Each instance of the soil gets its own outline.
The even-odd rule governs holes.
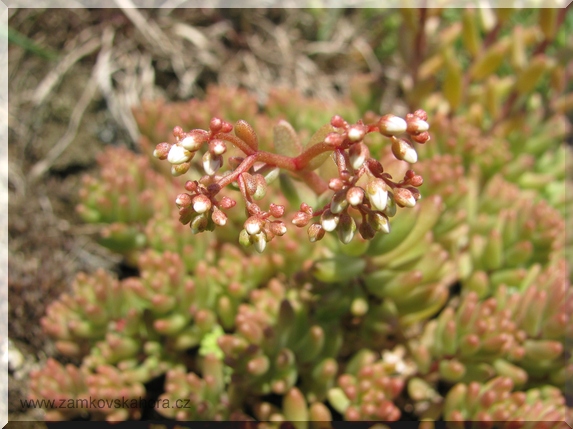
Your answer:
[[[347,91],[348,75],[357,71],[373,71],[360,53],[369,49],[368,40],[352,22],[356,13],[325,12],[325,24],[319,27],[309,12],[297,10],[143,10],[9,9],[9,25],[12,35],[9,52],[9,337],[11,342],[9,384],[9,419],[34,421],[42,418],[40,410],[22,410],[20,400],[26,398],[28,372],[42,365],[48,357],[56,355],[52,341],[42,333],[40,322],[47,305],[69,288],[76,273],[82,271],[90,273],[101,267],[119,273],[121,259],[96,243],[97,228],[83,223],[75,212],[80,181],[83,174],[95,174],[95,157],[107,144],[123,145],[137,151],[137,131],[131,121],[131,108],[144,98],[186,99],[203,94],[208,83],[218,83],[246,87],[261,95],[277,83],[298,88],[305,93],[329,99]],[[29,427],[45,427],[44,423],[30,423]]]

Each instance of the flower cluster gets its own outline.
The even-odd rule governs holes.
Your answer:
[[[345,244],[350,243],[357,230],[366,241],[372,239],[378,231],[389,233],[389,216],[395,215],[396,207],[414,207],[421,194],[417,189],[424,180],[412,170],[408,170],[400,182],[395,182],[378,161],[371,157],[364,140],[367,134],[376,131],[390,139],[392,152],[396,158],[412,164],[417,161],[417,154],[412,142],[398,136],[408,134],[412,141],[423,144],[429,140],[427,114],[421,109],[403,118],[388,114],[378,119],[376,125],[366,125],[361,121],[351,125],[339,116],[333,117],[329,126],[321,128],[311,139],[307,148],[303,150],[292,127],[284,121],[275,127],[275,154],[259,150],[258,136],[247,122],[240,120],[234,125],[217,118],[211,119],[209,131],[196,129],[186,133],[178,126],[172,131],[176,139],[174,145],[164,142],[157,145],[153,156],[171,163],[171,175],[178,176],[187,172],[195,155],[204,146],[208,147],[202,157],[203,177],[198,181],[189,181],[184,185],[188,193],[180,194],[176,199],[181,223],[190,225],[193,234],[226,225],[228,218],[223,211],[235,207],[236,201],[224,195],[219,201],[215,198],[227,185],[236,184],[245,202],[248,215],[238,241],[245,246],[253,246],[260,253],[273,238],[286,234],[286,225],[281,219],[285,210],[284,206],[272,203],[268,211],[264,211],[254,201],[264,198],[269,183],[278,177],[279,168],[288,170],[306,181],[311,188],[320,194],[327,186],[312,170],[319,168],[329,153],[333,154],[338,176],[328,181],[328,188],[334,192],[330,202],[316,212],[307,203],[302,203],[292,222],[299,227],[308,225],[313,218],[320,216],[320,222],[311,224],[308,230],[310,242],[319,241],[326,232],[337,231],[340,241]],[[221,175],[216,174],[224,163],[223,155],[227,152],[227,142],[242,150],[246,157],[228,157],[230,169]],[[268,221],[271,216],[278,220]]]

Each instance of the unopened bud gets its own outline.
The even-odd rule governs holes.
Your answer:
[[[223,226],[226,224],[228,219],[226,215],[220,210],[216,208],[214,208],[211,218],[216,225]]]
[[[212,206],[210,199],[205,195],[201,194],[197,195],[193,198],[193,209],[198,213],[204,213],[210,210]]]
[[[240,231],[239,238],[239,243],[244,247],[249,247],[252,243],[251,235],[249,235],[247,231],[244,229]]]
[[[167,156],[168,162],[174,165],[185,163],[191,160],[193,154],[189,151],[182,147],[178,145],[172,145]]]
[[[219,203],[219,207],[223,209],[229,209],[235,206],[236,205],[236,201],[228,197],[224,196]]]
[[[321,219],[321,223],[322,227],[325,231],[330,232],[335,230],[338,224],[339,220],[339,216],[338,216],[334,214],[328,209],[322,214]]]
[[[194,218],[191,222],[190,226],[193,234],[197,234],[198,233],[203,232],[207,229],[208,223],[208,219],[206,215],[204,214],[200,214]]]
[[[366,126],[354,125],[349,128],[347,134],[349,140],[353,142],[357,142],[363,140],[366,134]]]
[[[278,204],[271,203],[269,209],[270,214],[274,217],[278,218],[282,217],[285,211],[285,207],[282,205],[276,205]]]
[[[389,221],[386,215],[378,213],[371,213],[368,217],[368,223],[374,230],[379,231],[386,233],[390,233],[390,226]]]
[[[346,199],[350,205],[355,206],[362,204],[364,196],[364,191],[361,187],[354,186],[347,191],[346,195]]]
[[[347,192],[343,189],[335,193],[331,199],[330,210],[332,213],[337,214],[341,213],[348,205],[348,201],[346,200],[346,196]]]
[[[355,234],[356,230],[356,224],[353,218],[347,213],[343,213],[340,217],[340,220],[338,224],[337,230],[339,239],[343,244],[347,244],[351,241]]]
[[[370,223],[366,222],[362,222],[359,227],[358,229],[360,234],[363,239],[368,240],[372,239],[375,235],[376,231]]]
[[[336,133],[330,133],[325,137],[324,142],[329,145],[336,148],[340,146],[342,144],[343,140],[342,136],[340,134]]]
[[[253,177],[255,184],[255,190],[252,195],[255,200],[259,200],[261,199],[265,196],[267,188],[267,183],[264,177],[260,174],[255,174]]]
[[[342,179],[338,178],[333,178],[329,180],[329,184],[328,185],[330,189],[334,191],[338,191],[344,187],[344,182]]]
[[[308,232],[309,241],[311,242],[315,242],[320,240],[324,237],[325,233],[325,231],[320,224],[316,223],[313,224],[309,226],[307,233]]]
[[[219,118],[218,118],[215,117],[211,119],[209,127],[211,131],[211,132],[216,133],[220,131],[223,125],[223,121]]]
[[[394,199],[396,203],[401,207],[414,207],[416,204],[416,200],[414,196],[410,190],[403,188],[396,188],[394,191]]]
[[[412,140],[413,140],[418,143],[423,144],[430,140],[430,134],[426,131],[419,134],[417,134],[411,135]]]
[[[424,121],[427,121],[428,117],[427,113],[422,109],[419,109],[415,111],[414,110],[413,115]]]
[[[406,132],[408,126],[405,120],[397,116],[390,114],[381,117],[378,123],[380,133],[386,136],[391,136],[399,134]]]
[[[412,114],[408,114],[406,117],[407,126],[407,130],[408,134],[416,134],[428,131],[429,125],[427,122]]]
[[[292,222],[295,226],[299,227],[303,227],[307,225],[312,218],[312,217],[313,216],[303,212],[297,212],[294,216]]]
[[[284,235],[287,231],[286,225],[281,221],[273,221],[268,224],[269,226],[270,231],[275,235],[280,236]]]
[[[180,176],[184,174],[188,171],[190,167],[190,162],[180,164],[176,165],[172,165],[171,170],[171,175],[175,177]]]
[[[179,143],[182,147],[190,151],[194,152],[200,149],[203,142],[203,141],[199,135],[194,134],[190,133],[182,140]]]
[[[192,196],[186,193],[183,193],[178,195],[175,201],[176,205],[180,208],[185,208],[190,206],[192,201]]]
[[[267,239],[264,231],[252,236],[253,244],[255,249],[258,253],[262,253],[266,247],[267,241]]]
[[[262,224],[261,220],[254,216],[250,216],[246,221],[245,220],[244,227],[248,234],[252,236],[259,233],[260,232],[262,228]]]
[[[216,139],[209,142],[209,152],[210,152],[214,155],[221,155],[225,153],[227,149],[225,142],[221,140]]]
[[[336,116],[333,116],[330,122],[331,125],[336,128],[343,128],[347,126],[347,122],[340,116],[338,115],[334,115]]]
[[[153,156],[161,160],[165,160],[170,152],[171,146],[169,143],[163,142],[164,143],[159,143],[156,147],[153,153]]]
[[[203,166],[204,170],[207,175],[211,176],[215,175],[217,171],[222,165],[222,157],[219,155],[214,155],[210,152],[206,152],[203,157]]]
[[[367,195],[370,202],[374,210],[382,211],[386,208],[388,199],[388,187],[384,180],[376,178],[367,183],[366,190]]]
[[[391,148],[394,155],[397,159],[405,161],[412,164],[417,162],[417,154],[415,150],[406,140],[398,138],[392,138],[392,144]]]
[[[367,147],[364,143],[357,143],[352,146],[349,150],[349,158],[351,166],[357,171],[363,165],[365,160],[370,156],[369,151]]]

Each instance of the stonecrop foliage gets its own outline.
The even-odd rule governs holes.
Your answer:
[[[567,144],[573,100],[571,89],[572,23],[564,10],[455,10],[410,9],[393,12],[360,11],[364,22],[381,22],[405,36],[374,52],[390,56],[402,73],[398,82],[412,114],[378,114],[377,81],[373,76],[355,76],[350,97],[330,104],[282,88],[271,92],[264,107],[247,90],[210,86],[204,98],[180,102],[146,101],[134,111],[142,135],[139,154],[111,147],[100,157],[101,175],[85,178],[78,209],[84,220],[101,225],[101,243],[125,256],[125,261],[139,269],[139,275],[119,281],[106,272],[78,275],[72,290],[50,306],[42,324],[62,355],[81,360],[81,366],[63,365],[54,359],[31,377],[31,398],[124,399],[134,406],[66,409],[47,409],[46,419],[85,418],[115,420],[164,417],[181,420],[261,420],[266,428],[291,420],[300,429],[337,419],[378,421],[433,420],[501,422],[513,427],[525,421],[547,421],[550,428],[573,416],[564,399],[565,382],[573,377],[570,340],[573,336],[573,295],[567,262],[571,262],[572,238],[564,233],[573,202],[564,189],[572,184],[564,164],[572,149]],[[146,406],[137,400],[153,398],[158,379],[163,387],[155,404]]]

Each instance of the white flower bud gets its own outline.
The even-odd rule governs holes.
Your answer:
[[[400,134],[406,132],[408,126],[407,122],[403,119],[397,116],[390,114],[388,114],[379,119],[379,127],[380,133],[384,135],[389,136]]]
[[[204,213],[210,210],[212,205],[210,199],[206,196],[202,194],[198,194],[200,195],[196,195],[193,199],[193,209],[198,213]]]
[[[251,216],[245,221],[244,226],[245,229],[249,235],[253,236],[259,233],[260,233],[262,227],[261,222],[257,217]]]
[[[349,139],[353,142],[362,141],[366,134],[364,127],[355,126],[351,126],[353,127],[350,127],[347,134]]]
[[[339,220],[339,216],[335,215],[331,211],[327,209],[322,215],[321,218],[321,225],[324,230],[328,232],[334,231],[337,227]]]
[[[369,200],[374,210],[383,211],[386,207],[388,199],[388,188],[386,184],[383,179],[375,178],[367,183],[366,190]]]
[[[252,237],[253,243],[255,249],[258,253],[262,253],[266,247],[267,242],[265,233],[264,232],[260,232]]]
[[[417,154],[415,150],[406,140],[397,138],[393,138],[392,144],[391,148],[394,155],[397,159],[405,161],[412,164],[417,162]]]
[[[200,149],[202,143],[197,137],[192,134],[191,134],[189,135],[188,135],[182,140],[179,143],[182,147],[190,151],[194,152]]]
[[[192,153],[184,148],[178,145],[173,145],[170,150],[167,157],[168,162],[174,165],[176,165],[188,162],[192,157]]]
[[[217,170],[221,167],[222,163],[222,157],[219,155],[214,155],[210,152],[206,152],[203,157],[203,166],[204,170],[207,175],[212,176],[216,174]]]

